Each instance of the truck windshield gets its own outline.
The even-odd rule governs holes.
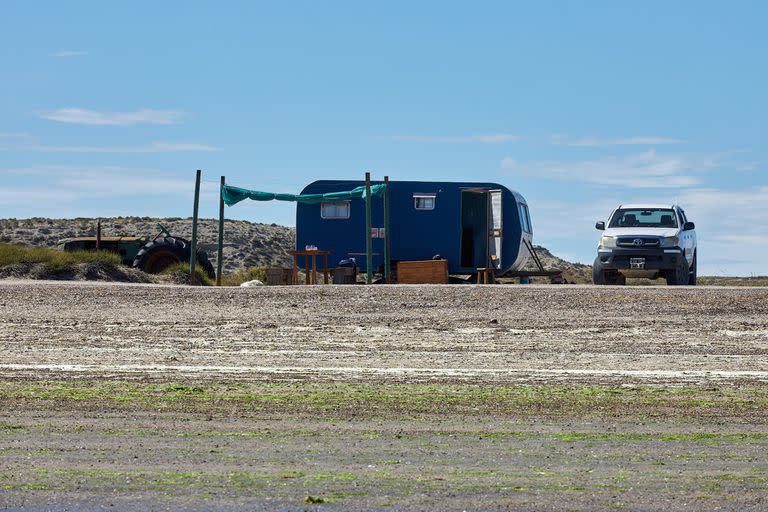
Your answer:
[[[610,220],[609,228],[632,227],[661,228],[675,228],[678,226],[676,216],[674,210],[670,209],[663,209],[652,208],[648,209],[618,209]]]

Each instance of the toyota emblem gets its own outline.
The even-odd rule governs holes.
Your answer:
[[[642,246],[644,242],[643,241],[642,239],[634,239],[633,241],[633,245],[638,246]]]

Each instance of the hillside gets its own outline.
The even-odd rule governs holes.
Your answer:
[[[225,273],[253,266],[290,266],[292,258],[285,252],[293,247],[295,237],[293,228],[275,225],[251,223],[247,221],[225,220],[224,269]],[[17,243],[53,247],[63,238],[87,236],[96,236],[96,218],[58,219],[33,218],[29,219],[0,219],[0,243]],[[102,219],[102,236],[147,236],[152,237],[158,233],[157,224],[162,224],[173,234],[183,238],[191,238],[192,224],[189,218],[116,217]],[[218,220],[212,219],[200,219],[198,226],[198,246],[207,251],[214,262],[216,257]]]
[[[224,273],[255,266],[291,266],[291,258],[287,253],[295,244],[295,228],[269,224],[260,224],[247,221],[225,220]],[[16,243],[52,247],[62,238],[86,236],[95,236],[97,220],[89,218],[60,219],[32,218],[28,219],[0,219],[0,243]],[[156,224],[161,223],[173,234],[187,239],[191,237],[191,218],[116,217],[102,219],[102,236],[154,236],[158,231]],[[545,248],[536,245],[536,251],[545,267],[563,269],[568,282],[589,282],[591,278],[591,266],[568,262],[553,255]],[[216,219],[200,219],[198,227],[198,245],[209,253],[212,260],[216,259],[217,229],[218,225]],[[533,261],[529,259],[528,268],[535,269]]]
[[[535,252],[545,269],[558,269],[563,271],[563,275],[569,283],[587,284],[592,282],[592,266],[579,263],[573,263],[560,258],[554,255],[547,249],[538,245],[534,245]],[[532,258],[529,259],[526,265],[526,270],[536,270],[537,268]],[[549,278],[533,278],[531,282],[538,283],[549,283]]]

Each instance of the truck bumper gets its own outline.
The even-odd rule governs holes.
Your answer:
[[[643,249],[627,248],[600,248],[598,251],[598,259],[604,270],[639,270],[631,265],[631,260],[635,258],[644,258],[644,264],[642,270],[667,270],[674,269],[685,256],[681,248],[677,247],[669,247],[665,248],[647,248]]]

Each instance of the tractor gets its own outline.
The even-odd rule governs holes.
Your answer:
[[[191,246],[190,242],[182,238],[173,236],[162,224],[156,224],[160,232],[153,238],[131,236],[109,237],[78,237],[59,240],[58,249],[66,251],[83,251],[104,250],[118,254],[121,258],[123,264],[153,274],[159,273],[174,264],[181,262],[189,262],[190,258]],[[215,272],[213,266],[204,250],[197,250],[197,263],[211,279],[215,279]]]

